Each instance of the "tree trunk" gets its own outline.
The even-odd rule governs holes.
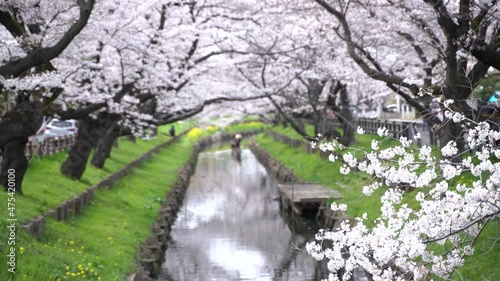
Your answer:
[[[354,143],[354,132],[355,128],[354,119],[352,113],[349,108],[349,99],[348,101],[346,86],[342,85],[340,92],[340,108],[338,113],[339,117],[339,121],[343,124],[343,135],[341,139],[340,138],[340,143],[344,145],[344,146],[348,146]]]
[[[71,148],[65,161],[61,167],[61,173],[66,176],[75,179],[81,179],[86,167],[90,153],[97,143],[101,135],[105,133],[99,125],[98,121],[88,116],[80,120],[80,126],[75,144]]]
[[[339,121],[342,125],[343,133],[340,137],[338,133],[334,128],[330,129],[325,132],[325,137],[329,138],[332,137],[338,137],[340,143],[345,146],[348,146],[354,143],[354,133],[355,127],[354,118],[349,108],[349,100],[347,94],[346,86],[338,81],[332,87],[328,96],[325,107],[324,113],[325,117],[324,118],[325,128],[330,127],[327,122],[332,122],[328,116],[328,111],[334,112]],[[338,101],[339,105],[337,105],[337,95],[339,96]]]
[[[107,158],[109,158],[112,149],[115,142],[119,136],[119,132],[117,129],[117,125],[111,125],[106,132],[99,140],[96,146],[94,155],[91,161],[92,165],[100,169],[102,169]]]
[[[36,101],[32,101],[19,104],[5,114],[0,121],[0,149],[2,148],[12,141],[26,139],[30,136],[36,134],[36,133],[42,124],[43,120],[43,103]]]
[[[320,133],[324,138],[329,139],[341,139],[342,137],[336,129],[335,131],[335,127],[330,118],[325,112],[322,117],[318,123],[318,129],[316,133],[315,132],[316,136]]]
[[[15,170],[15,191],[22,194],[22,182],[25,173],[28,167],[28,162],[24,154],[25,147],[29,136],[34,135],[40,127],[43,121],[43,104],[38,101],[20,103],[5,114],[0,121],[0,150],[3,150],[3,155],[0,167],[0,183],[8,190],[8,183],[9,169]]]
[[[26,171],[28,167],[28,161],[25,156],[24,152],[28,139],[24,138],[25,139],[16,140],[11,142],[4,146],[1,165],[0,166],[0,181],[7,191],[9,187],[13,187],[16,193],[22,194],[22,182]]]

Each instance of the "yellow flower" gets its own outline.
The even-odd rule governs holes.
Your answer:
[[[93,264],[89,262],[88,265],[88,267],[91,267],[92,265]]]
[[[72,273],[68,272],[65,274],[69,276],[69,275]]]
[[[77,275],[75,273],[71,273],[71,276],[75,277]]]
[[[71,249],[71,252],[74,252],[74,249]]]
[[[73,245],[74,243],[75,242],[71,240],[70,243],[70,245]]]
[[[187,133],[187,137],[192,138],[190,139],[195,139],[197,138],[203,133],[202,130],[196,127],[192,129]]]
[[[69,271],[70,269],[70,267],[68,266],[66,266],[66,270]]]
[[[108,237],[108,240],[112,240],[112,237]]]
[[[25,250],[25,248],[24,247],[20,247],[20,254],[23,254]]]

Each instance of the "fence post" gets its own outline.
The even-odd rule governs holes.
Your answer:
[[[33,145],[31,140],[30,140],[25,147],[25,149],[24,153],[27,158],[31,158],[31,157],[33,154]]]
[[[43,153],[44,157],[45,155],[49,155],[50,154],[49,147],[50,142],[51,138],[47,139],[45,139],[43,143]]]
[[[396,121],[393,121],[391,125],[391,126],[393,137],[399,140],[402,132],[401,128],[401,124],[397,124]]]

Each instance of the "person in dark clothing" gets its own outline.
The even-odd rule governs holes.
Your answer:
[[[241,161],[241,153],[240,144],[242,136],[239,134],[235,135],[234,141],[231,144],[232,151],[231,152],[232,157],[239,162]]]
[[[240,134],[236,134],[235,137],[234,141],[231,143],[231,147],[234,148],[239,148],[240,146],[240,144],[242,136]]]
[[[173,125],[172,125],[169,131],[170,136],[175,137],[175,129]]]

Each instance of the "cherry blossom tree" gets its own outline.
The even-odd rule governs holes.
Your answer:
[[[16,191],[22,193],[21,183],[28,163],[24,155],[24,148],[30,135],[35,134],[42,123],[44,105],[41,100],[41,94],[55,94],[52,88],[46,88],[43,82],[48,82],[42,74],[36,74],[48,70],[55,70],[50,61],[61,54],[86,25],[94,6],[94,0],[82,1],[67,3],[56,8],[48,1],[39,1],[39,3],[10,1],[2,3],[0,7],[0,21],[2,25],[1,36],[6,39],[2,41],[0,55],[3,61],[0,67],[0,90],[7,91],[7,96],[17,95],[17,106],[5,114],[0,121],[0,148],[3,152],[1,167],[1,182],[6,186],[6,177],[8,169],[16,169]],[[33,73],[38,79],[31,81],[25,78]],[[57,25],[52,22],[57,18]],[[30,94],[34,98],[29,101]]]
[[[479,81],[485,76],[490,65],[495,65],[496,57],[478,59],[473,55],[483,51],[498,51],[498,19],[495,15],[499,10],[499,1],[322,1],[317,0],[316,5],[325,12],[324,20],[331,20],[337,27],[330,29],[344,42],[349,56],[369,77],[383,82],[421,112],[426,121],[442,127],[441,139],[444,144],[453,139],[460,139],[462,128],[452,122],[442,123],[432,112],[431,97],[421,98],[417,95],[421,87],[431,91],[433,95],[455,100],[456,109],[467,114],[470,119],[483,118],[466,101]],[[312,1],[304,1],[303,5],[310,7]]]
[[[356,127],[352,122],[352,115],[349,109],[349,98],[354,99],[361,79],[370,81],[362,78],[363,72],[352,62],[345,59],[347,55],[344,42],[326,32],[330,28],[321,21],[322,11],[315,6],[308,7],[301,4],[297,1],[266,1],[249,7],[249,13],[258,15],[255,19],[255,25],[239,38],[248,46],[242,51],[253,55],[252,59],[239,70],[255,88],[261,89],[269,85],[276,85],[276,81],[292,81],[287,86],[269,99],[279,113],[300,135],[310,139],[315,137],[308,135],[303,126],[301,119],[305,117],[309,119],[314,123],[317,133],[325,134],[325,129],[333,121],[328,118],[335,114],[343,125],[345,135],[341,140],[347,144],[353,141],[353,133]],[[335,134],[335,130],[329,129],[328,135]]]

